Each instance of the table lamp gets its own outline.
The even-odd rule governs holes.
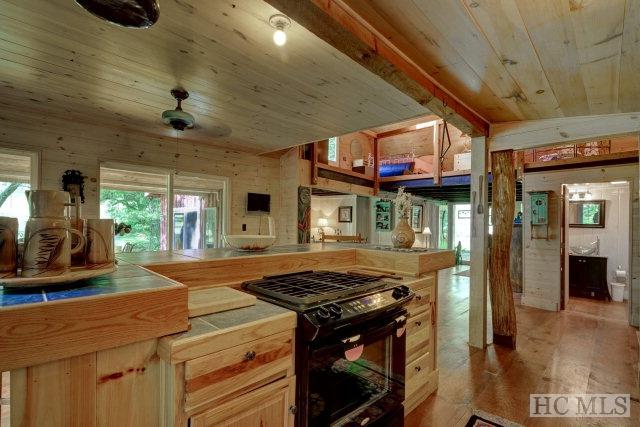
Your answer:
[[[426,226],[423,230],[422,232],[425,236],[425,248],[427,248],[429,247],[429,243],[430,237],[432,234],[430,227]]]

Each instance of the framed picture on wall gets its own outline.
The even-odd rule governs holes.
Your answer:
[[[338,222],[343,223],[351,223],[352,221],[352,213],[353,207],[351,206],[342,206],[338,208]]]
[[[391,231],[391,220],[392,208],[390,200],[378,200],[375,204],[375,231]]]
[[[413,205],[411,212],[411,222],[410,222],[412,229],[416,232],[421,232],[423,224],[423,205]]]

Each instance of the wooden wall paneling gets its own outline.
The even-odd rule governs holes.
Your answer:
[[[12,370],[10,382],[11,386],[11,425],[16,427],[59,426],[81,427],[96,426],[96,353],[88,353],[83,355],[18,369]]]
[[[481,2],[460,2],[466,9],[480,31],[492,46],[508,73],[518,85],[522,92],[512,92],[515,103],[524,101],[531,106],[538,118],[547,118],[554,117],[559,114],[558,102],[546,76],[515,1],[490,0]]]
[[[152,339],[98,352],[96,358],[96,396],[97,407],[96,418],[98,427],[119,426],[133,425],[143,427],[153,427],[162,425],[164,417],[165,395],[161,362],[156,353],[157,349],[157,339]]]
[[[488,162],[488,148],[484,136],[472,139],[471,202],[472,219],[471,230],[470,281],[469,312],[469,344],[474,347],[485,348],[487,341],[487,283],[488,251]]]
[[[240,232],[242,223],[247,223],[249,230],[258,229],[258,216],[246,214],[246,192],[269,192],[272,197],[272,216],[277,219],[277,223],[295,223],[295,217],[280,215],[280,160],[179,140],[180,157],[176,157],[176,143],[174,138],[158,137],[121,128],[110,128],[88,122],[72,122],[47,118],[36,113],[18,112],[8,109],[3,111],[4,126],[0,135],[0,146],[30,150],[42,153],[42,186],[46,189],[59,189],[61,176],[65,169],[80,169],[88,178],[85,185],[87,199],[83,207],[83,214],[88,217],[96,217],[99,212],[99,161],[110,161],[136,165],[153,166],[187,172],[229,177],[231,190],[231,208],[230,229],[232,233]]]
[[[576,3],[574,7],[570,7],[570,16],[573,27],[581,72],[588,101],[590,114],[603,114],[613,111],[618,111],[619,84],[621,53],[625,15],[626,0],[610,0],[605,3],[599,2],[588,2]]]
[[[493,92],[464,60],[448,39],[430,25],[423,14],[417,10],[416,2],[412,0],[389,1],[345,0],[341,3],[346,3],[362,20],[405,55],[408,60],[415,63],[429,75],[437,79],[446,89],[450,90],[476,111],[481,111],[491,121],[509,121],[517,119],[516,115],[510,110],[503,100]],[[439,111],[433,110],[442,116]]]
[[[559,108],[563,115],[568,116],[586,115],[590,114],[589,105],[581,70],[575,35],[570,16],[570,2],[559,2],[555,0],[541,0],[534,2],[526,0],[515,0],[521,16],[525,24],[551,87],[558,101]]]
[[[513,151],[508,151],[492,152],[492,202],[493,234],[491,248],[490,280],[493,334],[493,343],[516,348],[517,327],[516,322],[515,306],[510,277],[510,252],[515,202],[515,176],[513,166]]]
[[[613,136],[636,135],[640,130],[640,112],[625,113],[572,117],[492,124],[489,141],[490,151],[500,151],[509,149],[518,150],[550,146],[556,144],[571,144],[591,140],[603,139]]]

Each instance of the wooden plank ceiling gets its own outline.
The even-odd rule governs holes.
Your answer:
[[[102,124],[156,135],[173,136],[176,132],[161,123],[161,111],[174,108],[175,104],[168,91],[180,85],[190,92],[190,98],[183,103],[183,109],[195,115],[197,127],[181,134],[181,138],[245,151],[266,152],[428,114],[429,110],[333,48],[294,22],[288,31],[288,42],[282,49],[274,45],[268,19],[278,11],[261,0],[199,2],[195,0],[161,1],[161,14],[157,24],[146,30],[125,29],[100,21],[69,0],[0,0],[0,108],[40,114],[47,118]]]
[[[640,66],[640,0],[342,0],[334,1],[345,6],[373,27],[453,94],[490,122],[499,122],[640,111],[640,80],[636,77]]]

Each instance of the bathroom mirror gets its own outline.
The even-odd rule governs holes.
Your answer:
[[[605,228],[605,200],[589,200],[587,201],[570,201],[569,206],[569,227],[576,228]]]

